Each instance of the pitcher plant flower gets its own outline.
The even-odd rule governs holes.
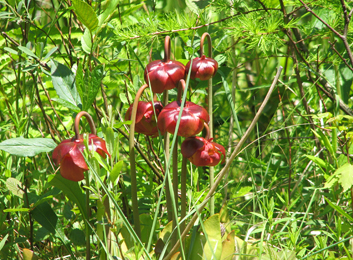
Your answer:
[[[186,101],[183,111],[181,116],[180,123],[177,135],[184,137],[189,137],[197,134],[201,132],[204,126],[204,122],[209,123],[209,116],[206,110],[202,107],[192,102]],[[181,101],[174,101],[164,107],[158,117],[157,123],[159,130],[163,133],[168,132],[174,134],[180,110],[181,105]]]
[[[177,87],[179,80],[184,78],[185,72],[185,66],[181,62],[170,60],[170,38],[168,35],[165,39],[165,55],[163,60],[159,60],[153,61],[146,66],[144,73],[144,77],[146,84],[150,84],[153,92],[156,93],[161,93],[165,90],[173,89],[173,88]]]
[[[157,118],[160,113],[163,107],[162,103],[157,101],[153,102],[138,101],[137,110],[135,125],[135,132],[143,134],[149,136],[154,137],[158,136],[158,130],[154,112],[155,109],[156,114]],[[127,111],[125,116],[125,120],[131,120],[131,116],[133,105],[131,105]]]
[[[196,166],[216,166],[221,160],[223,164],[225,160],[225,149],[222,145],[212,142],[212,138],[208,140],[202,137],[194,136],[185,139],[181,146],[181,152],[184,157],[188,158],[189,161]],[[221,158],[223,154],[223,159]]]
[[[198,78],[201,80],[208,80],[213,77],[216,73],[218,68],[218,64],[217,61],[211,58],[207,58],[204,54],[200,57],[194,58],[192,64],[191,69],[191,73],[190,78],[193,79]],[[186,66],[185,71],[186,69],[185,75],[188,75],[190,68],[191,61],[189,61]]]
[[[94,134],[89,134],[88,139],[88,147],[90,151],[95,151],[103,157],[107,155],[110,157],[110,155],[106,147],[105,141],[97,136],[96,135],[96,130],[94,126],[93,121],[89,114],[84,111],[79,112],[75,119],[75,137],[62,141],[54,150],[52,156],[55,164],[60,167],[60,173],[62,177],[69,180],[78,182],[84,179],[84,172],[88,170],[88,167],[82,154],[82,153],[86,147],[84,143],[84,138],[82,134],[79,134],[79,122],[81,117],[84,116],[88,119],[90,126],[91,130]]]

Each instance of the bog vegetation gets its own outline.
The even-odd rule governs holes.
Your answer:
[[[353,82],[352,25],[353,4],[349,1],[225,0],[136,1],[118,0],[49,0],[41,1],[0,0],[0,259],[9,259],[314,259],[353,259],[353,166],[350,162],[353,152],[352,138],[353,106],[351,87]]]

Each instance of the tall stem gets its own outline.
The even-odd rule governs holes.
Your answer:
[[[140,237],[141,233],[140,232],[140,228],[139,213],[137,195],[137,181],[136,172],[135,157],[135,153],[134,148],[135,144],[134,140],[135,126],[137,110],[139,99],[144,90],[149,86],[145,83],[138,91],[135,98],[132,109],[131,116],[131,120],[132,122],[130,126],[129,139],[130,160],[130,164],[131,186],[131,193],[133,213],[133,217],[135,229],[136,234]]]
[[[168,221],[172,221],[173,219],[172,203],[170,193],[169,180],[167,179],[166,182],[165,186],[166,190],[166,197],[167,209]],[[169,150],[170,144],[169,135],[170,135],[167,131],[164,135],[164,142],[165,162],[165,174],[166,172],[165,178],[168,178],[170,177],[169,172],[168,170],[167,172],[167,163],[169,159]],[[169,91],[165,90],[163,96],[163,101],[165,107],[168,103],[168,92]]]
[[[186,191],[187,171],[187,158],[183,157],[182,161],[181,180],[181,220],[183,220],[185,218],[186,214]],[[185,224],[186,220],[184,220],[180,225],[180,231],[182,234],[185,228]]]
[[[212,76],[208,81],[208,113],[210,118],[209,127],[209,138],[213,138],[213,95],[212,80]],[[204,33],[201,38],[200,47],[200,56],[202,56],[203,52],[203,44],[206,37],[207,37],[208,43],[208,52],[209,58],[212,58],[212,44],[210,35],[208,33]],[[209,174],[210,186],[211,187],[213,186],[214,182],[214,167],[210,166]],[[214,197],[212,196],[210,200],[210,205],[209,203],[210,211],[210,215],[214,215]]]
[[[89,260],[90,258],[90,232],[89,223],[90,215],[89,198],[89,192],[90,190],[86,188],[86,200],[87,218],[87,223],[85,223],[86,234],[86,260]],[[88,174],[85,174],[86,186],[89,187],[89,178]],[[76,121],[75,122],[75,132],[76,130]],[[77,120],[78,115],[77,114],[76,118]]]

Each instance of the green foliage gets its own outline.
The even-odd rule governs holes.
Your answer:
[[[351,247],[353,237],[352,198],[353,113],[352,108],[353,61],[351,47],[353,37],[350,13],[353,7],[350,1],[231,1],[227,0],[207,1],[129,1],[125,0],[87,1],[25,1],[1,0],[0,11],[0,142],[0,259],[54,259],[61,258],[80,259],[90,253],[90,259],[161,259],[169,253],[179,238],[178,231],[196,214],[197,218],[183,245],[183,250],[175,251],[172,259],[238,259],[349,259],[353,257]],[[210,188],[209,167],[196,167],[188,163],[185,195],[179,183],[180,196],[186,196],[186,218],[178,220],[176,229],[167,213],[180,211],[167,204],[165,173],[167,162],[163,136],[152,138],[135,134],[137,191],[141,236],[137,236],[134,229],[131,194],[132,182],[130,171],[128,134],[131,121],[125,121],[125,114],[140,86],[144,85],[144,69],[151,60],[163,59],[164,36],[171,36],[171,58],[186,64],[191,59],[199,56],[200,40],[204,32],[211,34],[213,57],[219,62],[219,69],[213,80],[213,116],[214,140],[227,148],[226,161],[250,125],[264,98],[280,65],[284,68],[277,86],[246,143],[231,164],[227,174],[213,194],[216,214],[211,214],[209,203],[199,214],[195,211],[201,206]],[[53,162],[51,153],[58,143],[74,136],[73,126],[75,115],[83,110],[93,116],[98,136],[104,138],[110,158],[85,150],[84,155],[90,169],[81,183],[69,181],[61,177],[59,167]],[[185,99],[204,106],[209,99],[207,82],[191,79]],[[181,176],[182,156],[178,153],[176,165]],[[81,133],[90,131],[85,119],[81,123]],[[153,95],[146,91],[141,100],[151,101]],[[169,100],[175,100],[178,92],[170,89]],[[223,165],[216,165],[215,176],[222,170]],[[163,95],[158,94],[155,99],[163,101]],[[177,198],[176,207],[181,207],[181,200]],[[205,40],[205,55],[209,45]],[[181,146],[182,138],[174,144]]]

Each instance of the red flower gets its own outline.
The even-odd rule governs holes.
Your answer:
[[[52,157],[56,165],[59,166],[60,164],[60,172],[63,177],[69,180],[74,181],[80,181],[84,179],[84,172],[88,170],[88,167],[81,152],[86,148],[83,142],[83,135],[79,135],[78,139],[73,138],[64,140],[54,149]],[[100,138],[93,134],[89,134],[88,142],[89,146],[89,150],[93,150],[99,153],[103,158],[107,154],[110,158],[110,155],[107,150],[106,145],[104,140]]]
[[[179,136],[186,137],[192,136],[198,134],[202,130],[204,126],[204,122],[209,123],[209,116],[206,110],[202,107],[191,102],[186,101],[184,108],[182,112],[180,123],[177,135]],[[181,103],[180,101],[174,101],[163,108],[163,109],[159,115],[157,124],[159,129],[162,133],[168,132],[170,133],[174,133],[180,109]]]
[[[190,74],[191,79],[199,78],[201,80],[207,80],[213,77],[217,71],[218,67],[218,62],[211,58],[208,58],[204,55],[202,55],[201,58],[198,57],[194,59],[192,64],[191,75]],[[189,61],[185,69],[185,75],[188,75],[189,70],[191,61]]]
[[[197,166],[213,166],[217,165],[220,161],[223,155],[222,164],[225,160],[225,149],[222,145],[212,142],[212,138],[207,140],[202,137],[190,137],[185,139],[181,146],[181,152],[184,157],[188,158],[190,162]]]
[[[177,61],[170,60],[165,62],[161,60],[157,60],[152,62],[147,65],[144,73],[144,77],[146,84],[151,84],[152,91],[155,93],[161,93],[165,90],[173,89],[173,88],[177,87],[179,80],[184,78],[185,72],[185,66],[181,63]]]
[[[145,134],[145,135],[154,137],[158,136],[158,130],[155,118],[152,103],[153,102],[149,102],[139,101],[137,108],[137,111],[135,127],[135,132]],[[154,108],[156,112],[157,118],[163,107],[161,103],[162,102],[154,102]],[[126,115],[125,116],[125,120],[130,120],[131,118],[132,106],[134,105],[131,105],[127,111]]]

